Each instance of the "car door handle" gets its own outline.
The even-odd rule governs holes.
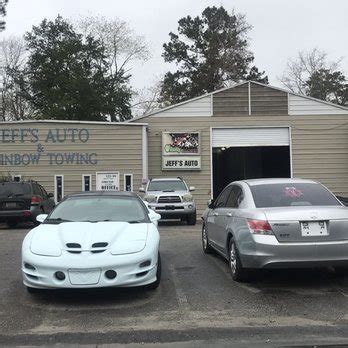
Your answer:
[[[218,216],[219,214],[215,212],[213,214],[214,216]]]
[[[227,217],[232,217],[232,213],[227,213],[227,215],[226,213]]]

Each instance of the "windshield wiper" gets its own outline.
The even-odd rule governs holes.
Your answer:
[[[161,192],[175,192],[175,190],[164,190]]]
[[[130,224],[137,223],[143,223],[143,221],[139,220],[134,220],[132,221],[126,221]]]
[[[47,219],[43,222],[46,223],[56,223],[69,222],[73,222],[70,220],[68,220],[60,218],[51,218]]]
[[[92,223],[105,222],[116,221],[114,220],[109,219],[105,219],[103,220],[82,220],[79,222],[88,222]]]

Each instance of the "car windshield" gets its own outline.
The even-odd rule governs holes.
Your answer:
[[[86,221],[90,222],[113,221],[132,222],[130,223],[143,222],[148,222],[148,218],[145,209],[139,199],[135,197],[112,197],[91,196],[87,197],[74,197],[68,198],[60,203],[52,212],[45,222],[50,223],[57,223],[69,221],[79,222]]]
[[[335,206],[340,204],[337,200],[326,188],[319,184],[313,183],[290,183],[274,184],[267,184],[251,186],[251,190],[256,208],[275,207],[304,206]]]
[[[7,197],[12,195],[15,196],[26,195],[31,193],[31,189],[30,184],[26,183],[10,182],[6,182],[1,184],[0,185],[0,198],[2,195],[2,197],[6,196]]]
[[[151,181],[149,184],[147,191],[161,191],[168,192],[181,191],[185,191],[187,190],[186,186],[183,181],[175,180],[163,180],[159,181]]]

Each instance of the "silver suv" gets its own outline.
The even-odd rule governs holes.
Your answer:
[[[150,179],[145,188],[141,187],[139,191],[145,193],[144,198],[143,196],[144,201],[148,202],[150,208],[161,215],[162,219],[173,219],[178,218],[184,221],[186,220],[188,225],[196,225],[196,206],[191,193],[190,192],[195,190],[194,186],[189,188],[181,177],[177,178],[162,178]]]

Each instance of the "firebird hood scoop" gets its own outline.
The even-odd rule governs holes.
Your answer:
[[[134,224],[130,224],[126,222],[100,222],[96,223],[84,222],[68,222],[55,225],[44,224],[37,227],[32,239],[30,249],[35,254],[49,256],[59,256],[64,252],[69,252],[69,254],[81,254],[90,253],[91,255],[100,253],[103,254],[108,252],[114,255],[126,254],[139,252],[145,248],[147,236],[147,224],[143,223]]]

